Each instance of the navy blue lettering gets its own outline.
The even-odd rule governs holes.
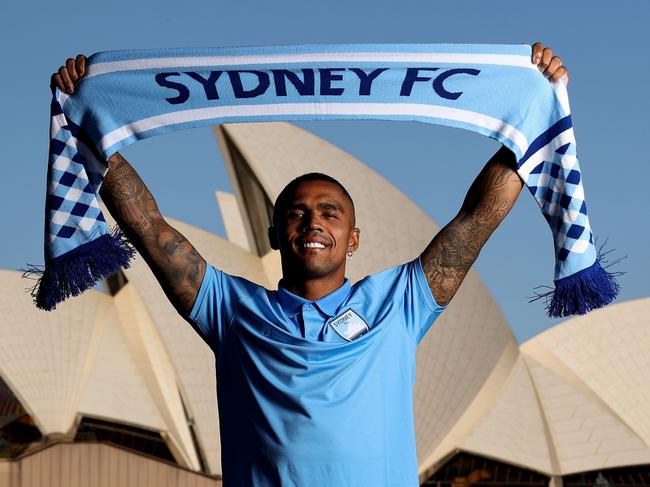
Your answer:
[[[324,69],[319,69],[321,85],[320,83],[320,95],[331,95],[338,96],[342,94],[344,90],[343,88],[333,88],[331,85],[332,81],[339,81],[343,80],[343,76],[340,74],[333,74],[333,72],[338,71],[345,71],[345,68],[322,68]]]
[[[251,98],[259,96],[265,93],[270,84],[269,74],[263,71],[251,70],[236,70],[234,71],[226,71],[229,77],[232,85],[234,96],[237,98]],[[249,73],[255,75],[257,78],[257,86],[248,90],[244,90],[241,78],[241,73]]]
[[[357,68],[351,68],[349,69],[359,77],[360,81],[359,95],[364,96],[370,95],[372,82],[383,72],[390,68],[379,68],[367,73],[361,69]]]
[[[189,89],[185,85],[168,80],[167,78],[171,76],[180,76],[180,73],[176,72],[163,72],[159,73],[155,76],[155,80],[158,85],[165,88],[173,89],[178,91],[178,95],[174,97],[164,98],[171,104],[180,104],[186,102],[189,97],[190,93]]]
[[[431,77],[423,77],[419,76],[419,71],[436,71],[441,68],[408,68],[404,79],[401,87],[400,96],[410,96],[414,83],[420,81],[428,81],[432,79]]]
[[[441,97],[446,99],[455,100],[459,98],[464,92],[450,92],[445,89],[443,83],[450,77],[459,74],[468,74],[474,76],[479,75],[480,70],[469,68],[454,68],[446,71],[440,74],[433,82],[433,87],[436,93]]]
[[[193,79],[197,81],[203,86],[206,96],[207,100],[212,100],[219,99],[218,92],[216,87],[216,83],[223,71],[211,71],[208,78],[206,80],[201,74],[194,72],[184,72]]]
[[[315,95],[314,86],[314,71],[311,69],[302,69],[303,77],[301,80],[296,72],[282,69],[273,69],[272,72],[277,96],[287,96],[286,80],[288,80],[294,87],[301,96]]]

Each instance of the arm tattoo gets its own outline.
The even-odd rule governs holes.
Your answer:
[[[149,221],[153,218],[159,218],[160,214],[154,198],[148,190],[141,179],[135,171],[121,155],[117,154],[110,162],[110,168],[102,185],[100,193],[112,214],[124,230],[137,234],[147,231],[151,225]]]
[[[512,154],[503,148],[490,160],[470,187],[460,212],[454,219],[437,234],[421,255],[423,269],[433,295],[438,303],[444,306],[450,302],[489,237],[509,212],[521,191],[522,183],[515,171]]]
[[[199,289],[207,264],[186,238],[173,228],[164,220],[152,195],[136,172],[120,154],[116,153],[110,160],[110,168],[102,185],[100,193],[110,212],[151,268],[166,294],[179,313],[186,315],[190,312]]]
[[[144,238],[148,253],[144,256],[170,300],[181,314],[187,315],[191,311],[205,271],[206,263],[196,250],[182,234],[167,224],[157,224],[152,226],[152,231],[146,233]]]

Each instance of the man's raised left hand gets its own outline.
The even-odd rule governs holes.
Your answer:
[[[532,45],[532,53],[531,60],[538,68],[543,75],[552,82],[556,82],[563,78],[566,85],[569,81],[568,72],[565,66],[564,66],[561,58],[555,55],[550,47],[544,47],[539,41]]]

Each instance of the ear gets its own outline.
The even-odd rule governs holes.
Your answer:
[[[270,245],[273,250],[279,250],[279,248],[277,236],[277,231],[275,226],[272,226],[268,227],[268,237]]]
[[[352,229],[349,240],[348,244],[348,251],[356,252],[359,247],[360,243],[360,229],[356,227]]]

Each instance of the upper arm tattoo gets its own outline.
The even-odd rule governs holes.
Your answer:
[[[201,284],[206,266],[206,262],[184,236],[168,224],[163,218],[152,195],[136,172],[121,155],[117,154],[111,158],[111,165],[100,191],[102,197],[112,215],[151,268],[166,294],[179,313],[186,315],[190,312]]]
[[[422,266],[434,298],[441,306],[448,305],[489,237],[513,206],[523,184],[509,162],[501,157],[498,151],[472,184],[459,214],[437,234],[421,255]]]
[[[449,303],[478,255],[480,248],[470,234],[467,228],[452,221],[449,225],[441,230],[421,255],[422,266],[430,288],[433,295],[439,305],[444,306]]]
[[[199,290],[206,268],[206,262],[186,238],[178,231],[166,223],[160,223],[152,226],[152,231],[146,233],[143,239],[146,250],[144,256],[171,302],[182,315],[188,315],[191,310]]]

